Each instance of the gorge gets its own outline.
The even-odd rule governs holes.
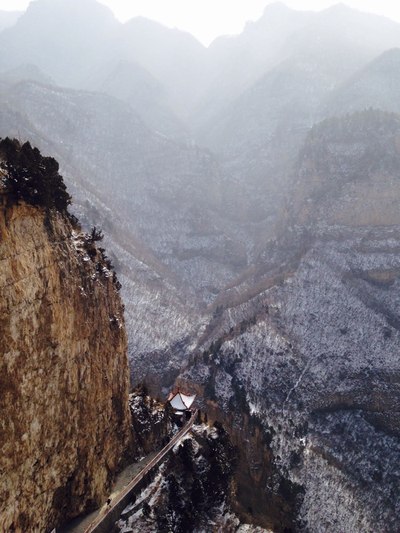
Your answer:
[[[174,386],[197,393],[198,406],[211,426],[195,430],[192,443],[200,458],[187,477],[179,458],[160,471],[154,499],[169,508],[160,486],[186,494],[183,515],[190,510],[193,474],[208,457],[220,421],[240,453],[224,490],[226,497],[226,528],[286,532],[396,533],[399,529],[400,445],[399,278],[400,268],[400,136],[399,93],[400,23],[340,5],[318,12],[292,10],[282,3],[269,4],[259,21],[248,23],[240,35],[218,38],[207,48],[188,34],[139,17],[122,25],[105,6],[93,0],[35,0],[15,21],[12,16],[0,34],[0,137],[27,141],[58,161],[73,201],[68,215],[24,202],[3,208],[0,220],[0,304],[2,449],[0,530],[46,531],[104,502],[117,470],[139,450],[144,437],[156,447],[162,441],[131,423],[127,393],[141,383],[161,401]],[[163,531],[163,526],[153,510],[137,524],[151,531]],[[105,253],[90,238],[93,227],[103,229]],[[166,481],[173,473],[179,486]]]

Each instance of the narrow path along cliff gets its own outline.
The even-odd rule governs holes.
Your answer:
[[[137,486],[142,480],[154,467],[158,466],[161,462],[178,442],[190,431],[197,417],[198,412],[196,409],[187,423],[170,441],[142,470],[131,482],[128,486],[119,493],[112,501],[105,514],[99,513],[98,518],[94,520],[84,533],[100,533],[104,531],[108,531],[110,526],[118,519],[118,516],[129,502],[129,500]]]
[[[118,476],[112,490],[110,497],[112,499],[116,497],[130,482],[134,477],[144,469],[157,454],[159,452],[153,452],[140,460],[127,466]],[[104,513],[106,509],[106,502],[102,507],[84,516],[77,517],[68,524],[64,526],[60,529],[60,533],[84,533],[90,525],[96,518],[100,514]]]
[[[106,504],[98,510],[83,518],[75,520],[63,529],[61,533],[94,533],[106,530],[110,523],[115,521],[114,513],[120,513],[128,503],[130,498],[137,486],[152,469],[159,465],[172,449],[191,429],[196,419],[198,411],[196,409],[187,423],[169,442],[161,451],[150,454],[140,462],[130,465],[119,475],[109,499],[111,501],[109,505]],[[126,484],[128,479],[132,481]]]

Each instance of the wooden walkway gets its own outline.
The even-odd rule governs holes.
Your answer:
[[[191,429],[196,419],[198,411],[196,410],[192,415],[189,421],[153,459],[143,468],[121,492],[114,498],[106,509],[104,513],[100,513],[84,532],[87,533],[98,533],[108,530],[105,528],[109,527],[111,521],[114,521],[115,511],[122,512],[124,508],[128,503],[129,498],[135,490],[136,487],[152,469],[161,463],[161,462],[172,449]]]

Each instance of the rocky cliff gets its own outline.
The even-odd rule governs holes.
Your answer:
[[[128,403],[129,376],[126,352],[126,337],[122,305],[117,289],[115,277],[109,269],[102,253],[73,225],[67,215],[22,203],[0,209],[0,414],[0,531],[49,531],[62,522],[101,502],[106,497],[111,481],[130,442],[130,419]]]

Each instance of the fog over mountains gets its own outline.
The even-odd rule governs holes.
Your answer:
[[[294,530],[363,532],[400,530],[399,472],[392,468],[400,460],[400,318],[398,313],[400,268],[400,24],[338,4],[320,13],[291,10],[282,3],[268,5],[259,21],[248,23],[240,35],[219,37],[207,49],[189,34],[140,18],[120,24],[110,10],[94,0],[34,0],[25,13],[0,13],[0,135],[28,140],[59,161],[80,219],[88,226],[100,226],[123,287],[133,382],[143,381],[160,394],[178,378],[196,388],[232,424],[241,440],[242,418],[264,432],[271,476],[257,475],[251,444],[242,445],[248,469],[241,479],[241,510],[251,508],[255,523],[283,532],[285,526]]]

